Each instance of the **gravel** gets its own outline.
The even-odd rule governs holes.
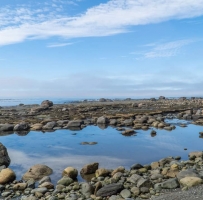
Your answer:
[[[176,191],[171,192],[171,191],[159,196],[160,197],[154,197],[150,199],[155,200],[195,200],[197,199],[202,200],[203,198],[203,185],[198,185],[200,186],[193,187],[188,190],[184,191],[181,191],[180,189]]]

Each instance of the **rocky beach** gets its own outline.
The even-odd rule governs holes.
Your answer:
[[[50,167],[39,163],[33,166],[22,176],[22,180],[16,180],[16,174],[9,166],[11,161],[5,145],[1,143],[0,148],[0,184],[1,198],[10,199],[46,199],[50,200],[59,199],[68,199],[72,200],[81,199],[94,199],[99,200],[106,199],[115,200],[124,199],[128,200],[151,199],[164,199],[164,193],[182,194],[195,186],[201,187],[203,176],[203,151],[189,152],[188,160],[181,160],[181,156],[163,158],[160,160],[144,165],[136,162],[128,169],[120,165],[115,169],[100,168],[98,162],[92,163],[85,163],[79,172],[74,166],[67,166],[61,173],[62,178],[54,185],[49,176],[54,172]],[[203,98],[188,98],[183,97],[176,99],[170,99],[160,96],[159,99],[151,98],[152,99],[134,100],[129,98],[124,100],[114,100],[101,98],[99,101],[90,101],[86,100],[79,102],[75,102],[68,104],[54,104],[49,100],[45,100],[39,105],[28,105],[20,104],[17,106],[0,107],[0,135],[5,136],[14,133],[21,135],[26,135],[31,131],[51,132],[63,129],[80,130],[90,125],[94,125],[104,129],[108,126],[114,127],[125,136],[130,136],[135,134],[137,130],[150,130],[151,137],[156,135],[156,129],[161,129],[169,131],[176,129],[175,125],[166,122],[166,119],[180,119],[187,120],[196,125],[203,125]],[[96,141],[85,141],[80,145],[97,145]],[[79,174],[83,177],[84,182],[76,181]],[[203,137],[203,132],[199,132],[199,138]],[[184,123],[179,126],[186,127]]]

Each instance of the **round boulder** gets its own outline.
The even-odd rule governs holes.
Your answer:
[[[67,176],[73,179],[76,179],[78,175],[78,170],[72,167],[69,167],[65,168],[62,174],[63,176]]]
[[[53,102],[48,100],[44,100],[41,104],[42,107],[49,107],[53,106]]]
[[[45,165],[38,164],[33,166],[23,175],[22,179],[24,180],[28,180],[32,178],[35,180],[38,180],[53,173],[53,170],[47,166]]]
[[[4,184],[14,181],[16,177],[15,173],[10,169],[8,168],[4,169],[2,169],[0,173],[0,184]]]
[[[7,168],[9,166],[10,162],[10,158],[8,154],[7,149],[1,142],[0,144],[0,166],[5,165]]]

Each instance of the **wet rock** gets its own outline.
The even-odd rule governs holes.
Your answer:
[[[78,175],[78,170],[72,167],[69,167],[65,168],[62,174],[63,176],[67,176],[73,179],[76,179]]]
[[[14,125],[10,124],[0,124],[0,133],[2,130],[2,132],[6,131],[4,132],[9,131],[13,131]]]
[[[69,177],[65,176],[64,177],[60,179],[57,183],[59,185],[69,186],[72,182],[73,184],[73,179]]]
[[[0,145],[0,166],[5,165],[7,167],[8,167],[11,161],[7,151],[7,149],[1,142]]]
[[[13,130],[16,131],[22,131],[29,130],[30,126],[29,124],[25,122],[22,122],[20,123],[16,125],[15,125]]]
[[[103,177],[108,176],[110,173],[110,171],[104,168],[99,168],[101,169],[97,169],[95,173],[96,177],[102,176]]]
[[[50,130],[54,128],[57,124],[55,121],[51,121],[53,122],[49,122],[44,126],[43,127],[44,130]]]
[[[54,185],[50,182],[43,182],[40,186],[39,184],[39,188],[44,188],[44,187],[48,189],[53,189],[54,187]]]
[[[123,130],[122,135],[129,136],[130,136],[136,133],[134,130],[135,129],[129,129],[124,131]]]
[[[43,126],[43,124],[39,123],[35,123],[37,124],[33,124],[31,127],[31,130],[41,130]]]
[[[52,174],[53,170],[47,166],[45,165],[38,164],[33,166],[23,175],[22,179],[23,177],[23,180],[30,180],[28,179],[33,178],[34,180],[38,180],[44,177],[45,176]]]
[[[10,169],[8,168],[4,169],[3,168],[1,172],[0,173],[0,184],[4,184],[14,181],[16,177],[15,173]]]
[[[74,127],[81,127],[81,126],[84,122],[81,120],[71,120],[73,121],[69,121],[67,125],[67,128]]]
[[[91,174],[95,173],[98,168],[99,164],[100,163],[90,163],[92,164],[88,164],[84,166],[83,167],[80,172],[80,174],[85,175]]]
[[[106,185],[97,191],[96,196],[106,197],[109,196],[119,193],[123,188],[123,185],[118,183],[114,183],[112,184]]]

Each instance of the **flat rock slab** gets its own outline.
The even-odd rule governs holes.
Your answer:
[[[106,185],[97,191],[96,196],[99,196],[104,197],[114,195],[118,193],[123,189],[123,185],[122,184],[114,183],[116,184],[112,184]]]

